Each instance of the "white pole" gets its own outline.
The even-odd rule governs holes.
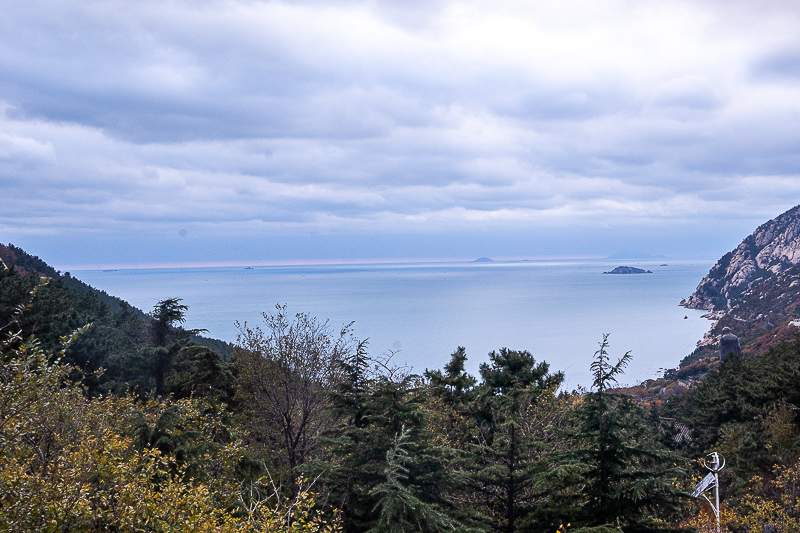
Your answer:
[[[720,510],[719,487],[718,470],[714,472],[715,482],[715,498],[716,506],[715,510],[716,518],[716,529],[717,533],[720,533]]]

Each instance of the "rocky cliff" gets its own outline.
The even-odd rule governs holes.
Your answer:
[[[800,206],[799,205],[758,227],[754,233],[746,238],[736,249],[722,257],[702,280],[693,294],[681,302],[685,307],[713,311],[719,316],[724,315],[743,300],[746,294],[765,281],[786,271],[800,262]]]
[[[715,321],[690,360],[713,355],[722,329],[729,326],[740,339],[745,352],[751,355],[762,353],[777,342],[793,339],[800,329],[800,206],[797,206],[760,226],[735,249],[724,256],[714,265],[691,296],[680,303],[686,307],[709,310],[707,316]]]

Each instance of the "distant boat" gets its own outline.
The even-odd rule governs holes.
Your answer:
[[[248,266],[250,267],[245,267],[245,270],[251,270],[254,268],[252,267]]]

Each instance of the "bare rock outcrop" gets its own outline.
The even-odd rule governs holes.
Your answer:
[[[727,312],[742,301],[748,291],[765,281],[784,272],[800,262],[800,205],[799,205],[760,226],[735,249],[721,258],[703,279],[690,297],[682,301],[681,305],[690,308]]]

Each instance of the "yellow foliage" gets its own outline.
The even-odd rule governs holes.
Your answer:
[[[750,484],[750,492],[742,498],[736,507],[732,516],[731,523],[741,530],[750,533],[762,533],[768,525],[772,527],[772,532],[779,533],[800,531],[800,502],[798,502],[798,482],[800,482],[800,461],[796,461],[788,466],[776,466],[773,470],[773,477],[769,479],[755,477]]]
[[[749,483],[747,492],[743,497],[726,501],[722,505],[721,521],[722,531],[732,530],[749,533],[763,533],[768,530],[777,533],[794,533],[800,531],[800,502],[798,502],[798,482],[800,482],[800,460],[786,466],[776,465],[768,478],[756,476]],[[701,533],[712,533],[716,531],[715,517],[707,505],[703,505],[700,513],[680,525],[684,527],[694,527]]]
[[[153,448],[137,446],[129,435],[134,414],[142,413],[153,422],[167,408],[173,409],[180,418],[183,431],[194,432],[202,439],[211,439],[221,423],[195,400],[151,402],[143,407],[132,398],[122,397],[87,399],[78,385],[64,384],[69,368],[48,363],[48,357],[32,342],[2,355],[0,366],[0,531],[19,533],[30,531],[52,532],[61,531],[81,532],[118,531],[123,533],[155,532],[244,533],[265,531],[282,532],[334,533],[341,530],[338,521],[325,522],[316,511],[313,494],[307,491],[288,501],[278,491],[262,505],[243,510],[244,490],[235,475],[235,464],[241,456],[240,446],[235,443],[217,447],[214,452],[201,455],[194,464],[207,473],[205,482],[190,478],[187,466]]]

